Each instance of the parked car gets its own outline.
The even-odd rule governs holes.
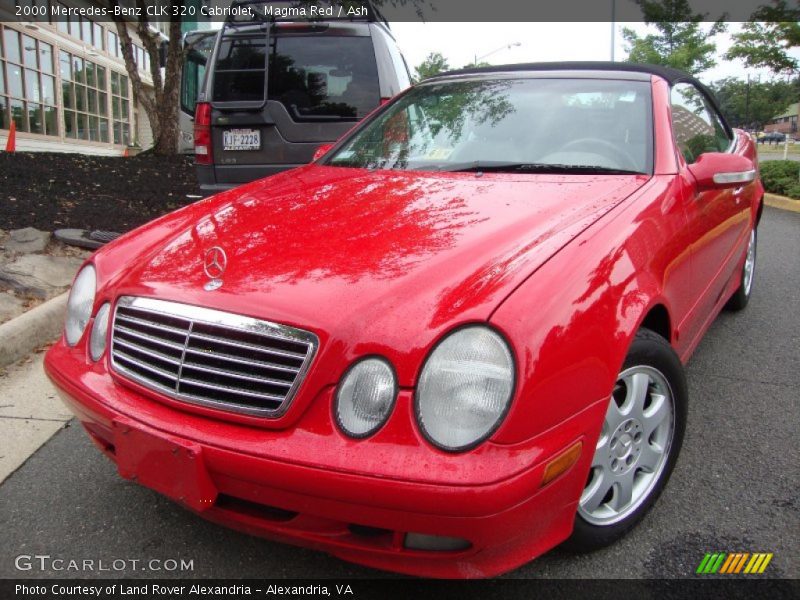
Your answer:
[[[185,33],[182,40],[185,50],[181,73],[181,82],[178,117],[179,125],[178,151],[182,154],[194,154],[194,118],[198,93],[205,79],[205,73],[209,56],[214,47],[219,31],[199,30]]]
[[[786,139],[786,134],[779,132],[769,132],[764,134],[759,138],[759,142],[764,143],[783,143]]]
[[[708,90],[694,78],[669,68],[621,63],[559,63],[504,66],[459,71],[422,82],[384,105],[312,164],[242,186],[172,213],[107,245],[86,261],[70,293],[64,337],[46,354],[45,369],[92,439],[126,477],[156,490],[208,519],[255,534],[328,551],[341,558],[388,570],[437,577],[485,577],[511,570],[563,542],[583,552],[615,542],[644,517],[666,485],[681,449],[689,400],[683,368],[720,309],[743,309],[751,297],[763,196],[753,141],[727,125]]]
[[[207,195],[311,162],[317,145],[338,139],[371,111],[411,84],[408,68],[388,25],[374,11],[365,17],[325,21],[300,21],[277,17],[227,21],[217,36],[206,77],[196,104],[194,130],[196,171],[201,190]],[[280,2],[246,2],[251,9],[262,11]]]

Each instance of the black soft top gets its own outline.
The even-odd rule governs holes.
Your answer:
[[[477,74],[486,74],[502,72],[529,71],[563,71],[578,70],[583,71],[587,70],[647,73],[661,77],[671,84],[681,81],[688,81],[702,87],[704,85],[689,74],[674,68],[657,65],[636,63],[601,61],[569,61],[565,62],[551,62],[527,63],[467,68],[442,73],[441,76]]]

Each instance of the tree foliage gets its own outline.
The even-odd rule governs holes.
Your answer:
[[[778,80],[765,82],[755,81],[748,82],[737,78],[730,77],[714,82],[709,86],[714,92],[723,114],[732,126],[753,129],[762,129],[765,123],[787,108],[791,104],[797,100],[800,95],[800,85],[798,81],[786,82]]]
[[[752,21],[744,23],[741,32],[732,35],[734,43],[724,57],[728,59],[742,59],[747,67],[756,68],[767,68],[777,74],[794,74],[800,70],[800,62],[788,53],[794,48],[800,47],[800,9],[790,8],[785,0],[773,0],[772,5],[762,6],[752,15]]]
[[[760,163],[760,175],[766,191],[772,193],[783,195],[796,199],[800,199],[800,165],[798,162],[789,160],[774,160],[770,161],[765,161]]]
[[[642,10],[644,23],[655,27],[658,33],[641,36],[629,28],[623,28],[622,36],[627,43],[628,62],[649,63],[672,67],[694,74],[707,70],[715,66],[714,55],[716,51],[716,45],[711,39],[725,30],[725,25],[720,19],[708,28],[700,27],[705,15],[692,12],[688,0],[635,0]]]
[[[488,62],[484,61],[479,61],[477,62],[472,62],[468,63],[462,67],[463,69],[476,68],[488,67],[492,66],[492,64]]]
[[[428,54],[426,58],[415,68],[414,81],[417,82],[434,76],[447,71],[451,69],[449,63],[440,52],[433,52]]]

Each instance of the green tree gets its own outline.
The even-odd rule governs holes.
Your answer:
[[[468,63],[461,68],[465,69],[487,67],[489,67],[493,65],[489,62],[483,61],[476,62],[478,63],[472,62]]]
[[[658,33],[641,36],[629,28],[624,28],[622,34],[627,44],[628,57],[626,61],[656,64],[672,67],[694,74],[699,73],[715,66],[714,55],[716,51],[716,45],[711,39],[725,30],[725,25],[721,20],[716,22],[707,29],[700,26],[706,15],[691,12],[688,0],[635,0],[642,10],[644,22],[655,27]]]
[[[444,72],[450,70],[451,68],[448,62],[440,52],[431,52],[415,69],[414,81],[417,82],[434,76]]]
[[[789,82],[777,80],[764,82],[756,81],[746,81],[741,79],[729,77],[712,83],[709,87],[713,90],[723,113],[732,126],[761,129],[764,124],[797,100],[800,95],[800,85],[797,81]]]
[[[786,0],[773,0],[773,5],[760,7],[752,16],[752,21],[744,23],[741,32],[732,35],[734,43],[724,57],[728,59],[742,59],[746,66],[753,68],[767,68],[777,74],[794,74],[800,70],[800,61],[789,54],[790,50],[800,46],[800,10],[787,6]]]

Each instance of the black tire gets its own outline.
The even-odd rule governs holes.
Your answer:
[[[634,338],[613,393],[593,461],[601,465],[591,467],[576,515],[573,533],[562,547],[571,552],[590,552],[612,544],[631,530],[648,512],[663,490],[675,466],[682,444],[687,416],[688,392],[683,366],[666,339],[643,327]],[[604,494],[602,490],[607,481],[622,482],[630,472],[632,501],[625,505],[617,482]],[[643,389],[641,423],[635,420],[636,386]],[[656,417],[661,411],[657,408],[663,402],[670,404],[672,408],[670,419],[664,416],[660,422]],[[659,456],[657,466],[649,467],[645,464],[645,456],[651,461],[654,454]],[[602,500],[596,509],[591,509],[593,496]],[[627,416],[623,411],[630,401],[632,405]],[[616,463],[625,472],[618,472],[611,466]],[[616,503],[623,507],[618,511],[611,507]],[[671,400],[663,393],[665,389],[671,393]],[[652,450],[660,447],[664,449],[659,453]],[[619,458],[620,451],[627,453]],[[637,488],[641,495],[636,498]],[[656,428],[648,433],[650,427]]]
[[[748,258],[750,247],[749,243],[744,265],[743,263],[741,274],[741,282],[735,293],[731,297],[726,305],[726,309],[732,311],[742,311],[748,304],[752,293],[755,271],[757,252],[757,230],[754,228],[751,233],[751,239],[753,255],[749,281],[749,285],[746,285],[747,280]]]

